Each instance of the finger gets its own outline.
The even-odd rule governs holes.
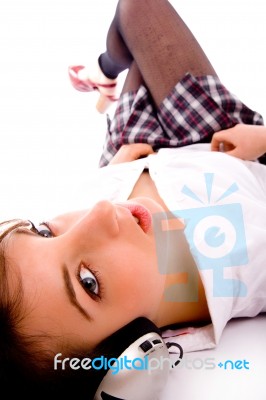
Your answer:
[[[233,143],[230,143],[225,141],[223,143],[222,142],[221,151],[226,152],[228,152],[233,150],[237,147],[231,144]]]
[[[211,150],[214,151],[223,151],[223,146],[220,145],[227,143],[228,146],[234,147],[232,143],[232,139],[233,137],[231,131],[231,129],[225,129],[227,130],[220,131],[214,134],[212,138],[211,146]]]
[[[154,153],[154,151],[151,145],[143,143],[140,143],[135,145],[136,147],[136,154],[139,154],[137,155],[142,156],[152,154]]]
[[[211,145],[211,151],[219,151],[220,145],[220,140],[218,140],[218,138],[213,136],[212,138]]]
[[[221,145],[224,141],[224,137],[223,133],[220,133],[220,132],[213,135],[211,143],[211,151],[220,151],[221,149]]]

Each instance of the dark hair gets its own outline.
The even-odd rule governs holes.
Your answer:
[[[142,316],[130,322],[126,326],[122,327],[98,344],[93,350],[84,348],[70,348],[69,343],[66,343],[63,337],[57,338],[47,334],[31,335],[23,333],[21,326],[28,310],[24,308],[23,288],[20,276],[16,276],[16,285],[10,286],[9,271],[12,266],[12,260],[6,258],[6,248],[8,241],[8,235],[15,230],[24,226],[29,222],[17,220],[0,234],[0,383],[1,392],[6,391],[11,399],[19,394],[20,399],[24,397],[29,400],[39,398],[48,398],[52,400],[60,398],[75,398],[87,400],[93,399],[99,385],[107,372],[106,369],[96,369],[92,368],[88,370],[81,368],[79,370],[71,369],[67,363],[66,369],[54,369],[54,362],[55,352],[51,350],[53,348],[52,343],[56,340],[61,350],[61,359],[65,358],[92,359],[99,357],[118,358],[126,348],[138,338],[140,333],[144,334],[150,332],[150,329],[160,334],[162,332],[151,322]]]
[[[81,370],[77,371],[69,369],[63,370],[53,370],[53,361],[55,353],[48,350],[49,343],[53,338],[48,335],[27,335],[21,332],[20,328],[27,311],[23,309],[23,289],[20,277],[16,277],[16,288],[11,290],[9,282],[8,270],[9,262],[6,258],[6,241],[8,244],[8,235],[16,229],[22,226],[25,226],[25,222],[17,220],[0,234],[0,377],[1,391],[6,390],[11,398],[18,393],[22,398],[24,394],[27,399],[35,398],[40,396],[52,399],[74,396],[80,399],[92,399],[102,378],[102,374],[94,370]],[[64,357],[72,358],[77,357],[81,359],[87,357],[92,358],[106,353],[107,348],[101,345],[95,351],[88,353],[88,349],[76,349],[68,350],[63,338],[60,338],[60,345],[64,353]]]

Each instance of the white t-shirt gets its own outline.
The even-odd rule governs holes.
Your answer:
[[[198,328],[190,327],[184,330],[168,330],[164,332],[164,337],[181,344],[185,351],[191,351],[215,347],[227,322],[234,317],[252,317],[266,310],[266,167],[258,163],[240,160],[222,153],[211,152],[209,144],[196,144],[176,149],[161,149],[157,154],[132,162],[112,165],[99,169],[92,183],[93,191],[90,195],[91,205],[102,199],[108,199],[112,201],[125,201],[129,196],[137,180],[145,167],[149,168],[149,172],[161,197],[171,212],[184,220],[186,227],[185,232],[191,251],[200,273],[204,287],[212,322],[209,326]],[[183,332],[188,334],[179,336]]]

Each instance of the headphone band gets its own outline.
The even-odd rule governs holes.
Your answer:
[[[140,337],[150,332],[155,332],[161,336],[162,334],[159,328],[151,321],[144,317],[139,317],[132,321],[115,332],[101,342],[96,347],[93,352],[92,358],[100,357],[103,356],[107,359],[117,358],[134,342]],[[97,388],[103,380],[109,370],[109,367],[97,370],[90,370],[91,378],[93,381],[93,386]]]
[[[162,336],[162,332],[153,322],[148,319],[144,317],[139,317],[129,323],[115,332],[107,338],[102,341],[96,348],[97,353],[103,349],[109,348],[108,354],[103,354],[111,358],[116,358],[132,343],[136,341],[139,337],[144,335],[147,333],[154,332],[161,336]]]

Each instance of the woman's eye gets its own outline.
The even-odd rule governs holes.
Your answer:
[[[99,288],[99,284],[94,274],[87,268],[82,266],[79,272],[79,277],[80,281],[86,292],[88,292],[89,295],[94,295],[99,296],[99,292],[100,292]]]
[[[40,236],[47,238],[52,238],[53,236],[53,234],[47,223],[42,223],[38,225],[34,225],[31,221],[29,221],[31,225],[31,229],[32,231]]]

